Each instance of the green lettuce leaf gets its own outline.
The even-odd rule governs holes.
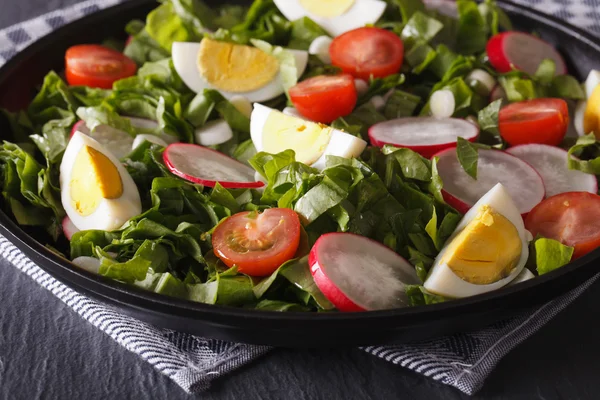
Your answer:
[[[543,238],[540,238],[535,241],[535,247],[537,271],[539,275],[545,274],[561,267],[569,263],[573,255],[574,251],[573,247],[566,246],[555,240]]]

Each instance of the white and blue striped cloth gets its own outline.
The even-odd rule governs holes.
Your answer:
[[[158,328],[119,313],[109,307],[81,295],[55,279],[30,260],[6,238],[0,236],[0,254],[25,273],[68,305],[83,318],[107,334],[126,349],[137,354],[156,369],[171,378],[187,392],[196,393],[207,389],[212,381],[274,349],[269,347],[231,343]],[[539,329],[574,300],[596,280],[597,276],[585,284],[561,297],[509,320],[478,331],[461,333],[441,338],[403,345],[366,347],[362,350],[395,364],[420,373],[442,383],[453,386],[465,393],[472,394],[481,388],[485,379],[503,356]],[[89,0],[70,8],[56,11],[0,31],[0,65],[37,39],[64,24],[101,9],[120,3],[125,0]],[[600,35],[600,0],[516,0],[560,17],[577,26],[585,28]]]

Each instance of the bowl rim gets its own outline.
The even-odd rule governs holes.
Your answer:
[[[560,281],[571,289],[594,275],[594,262],[600,260],[600,248],[552,272],[520,284],[475,296],[442,303],[397,309],[364,312],[334,313],[276,312],[207,304],[174,298],[148,291],[82,270],[51,251],[23,230],[4,210],[0,210],[0,233],[28,256],[36,264],[55,278],[82,293],[109,303],[159,314],[181,317],[191,320],[209,320],[214,323],[228,323],[235,319],[247,326],[258,323],[275,327],[290,323],[310,329],[324,328],[330,324],[365,322],[375,322],[390,323],[394,326],[406,326],[438,318],[447,318],[449,313],[460,314],[466,310],[484,312],[495,309],[507,298],[519,297],[523,299],[546,289]],[[18,53],[0,68],[0,82],[10,77],[17,68],[44,47],[69,33],[74,27],[93,24],[106,19],[113,14],[135,9],[151,4],[152,0],[132,0],[117,4],[67,24],[36,41]],[[542,22],[555,30],[564,32],[600,53],[600,42],[592,35],[555,17],[510,1],[498,0],[497,2],[504,10],[516,12],[529,19]],[[562,289],[561,293],[554,295],[553,299],[568,291]]]

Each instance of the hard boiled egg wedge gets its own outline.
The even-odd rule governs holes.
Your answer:
[[[373,24],[379,20],[383,14],[387,6],[386,2],[378,0],[274,0],[274,2],[283,15],[288,19],[292,21],[300,19],[307,16],[318,24],[330,34],[334,36],[340,35],[348,31],[362,27],[368,24]]]
[[[80,230],[100,230],[111,231],[119,228],[132,217],[140,214],[142,210],[139,192],[131,176],[115,156],[103,146],[90,137],[80,132],[75,132],[66,148],[60,168],[61,201],[68,216],[76,227]]]
[[[575,120],[576,128],[579,127],[578,132],[584,135],[593,132],[597,138],[600,138],[600,71],[592,70],[589,74],[585,84],[586,94],[588,99],[586,103],[579,103],[576,112],[580,113],[583,108],[583,126],[579,125],[580,114],[575,116]]]
[[[425,289],[433,293],[452,298],[461,298],[480,294],[498,289],[508,284],[522,272],[529,255],[528,243],[530,236],[524,225],[521,215],[503,184],[497,184],[476,203],[465,215],[437,257],[424,284]]]
[[[327,155],[349,158],[358,157],[364,150],[367,144],[364,140],[325,125],[305,120],[267,107],[260,104],[255,104],[251,119],[251,138],[257,150],[272,153],[278,153],[290,149],[296,152],[296,160],[321,170],[326,167],[326,159]]]
[[[270,100],[284,93],[283,81],[281,76],[279,61],[272,55],[252,46],[231,43],[205,38],[200,43],[184,42],[174,42],[172,48],[173,62],[175,69],[187,86],[196,93],[200,93],[207,89],[218,89],[225,98],[232,99],[241,95],[251,102],[258,102]],[[285,50],[292,53],[295,59],[297,78],[304,74],[308,61],[308,55],[307,51]]]

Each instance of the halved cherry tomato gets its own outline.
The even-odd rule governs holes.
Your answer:
[[[544,237],[556,240],[566,245],[574,247],[573,259],[580,257],[600,247],[600,196],[586,192],[567,192],[550,197],[539,204],[529,213],[525,221],[526,228],[535,236],[539,234]]]
[[[523,144],[529,144],[534,143],[558,146],[566,135],[569,123],[569,115],[567,103],[563,99],[549,98],[543,98],[513,103],[503,108],[499,111],[499,130],[502,138],[512,146]]]
[[[137,70],[137,66],[134,61],[118,51],[99,45],[77,45],[68,49],[65,56],[66,66],[66,77],[69,84],[76,86],[85,86],[97,88],[110,89],[115,81],[135,75]]]
[[[290,89],[289,93],[291,100],[298,111],[305,117],[314,121],[324,123],[329,123],[340,117],[345,116],[351,113],[356,105],[357,101],[357,92],[354,83],[354,79],[351,75],[345,74],[333,76],[325,76],[325,75],[313,77],[299,83]]]
[[[404,45],[402,41],[396,34],[380,28],[370,27],[363,27],[345,33],[335,38],[330,47],[331,63],[357,78],[369,80],[371,76],[377,78],[385,77],[399,72],[403,62],[404,54]]]
[[[240,272],[253,276],[267,276],[274,272],[281,264],[293,258],[299,246],[301,233],[301,224],[298,216],[292,209],[275,208],[266,210],[262,213],[252,212],[241,212],[230,217],[217,226],[212,237],[213,251],[228,267],[237,266]]]

